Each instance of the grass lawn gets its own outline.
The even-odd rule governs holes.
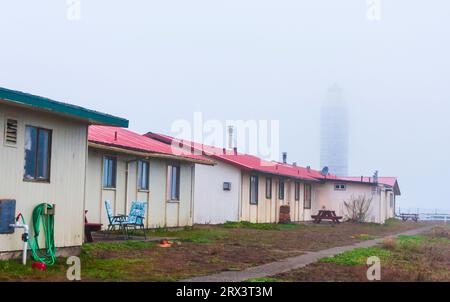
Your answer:
[[[422,226],[422,223],[405,222],[390,220],[385,225],[343,223],[339,225],[325,224],[254,224],[246,222],[235,223],[231,222],[216,226],[200,225],[175,231],[161,229],[148,232],[147,237],[174,237],[178,238],[170,248],[161,248],[156,243],[140,241],[100,241],[82,246],[81,263],[81,276],[83,281],[174,281],[185,278],[230,270],[238,270],[302,254],[306,251],[315,251],[336,246],[340,246],[391,234]],[[36,281],[45,280],[66,281],[66,259],[60,258],[57,263],[45,272],[31,270],[31,260],[25,268],[18,260],[0,261],[0,281]]]
[[[273,276],[272,279],[280,281],[367,281],[366,274],[368,267],[366,263],[368,257],[375,256],[379,257],[381,261],[381,281],[450,281],[450,227],[441,226],[423,235],[405,236],[384,240],[382,244],[374,247],[355,249],[332,257],[322,258],[317,262],[304,268]]]

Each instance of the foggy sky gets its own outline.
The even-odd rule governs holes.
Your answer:
[[[81,21],[67,21],[65,0],[15,1],[0,0],[0,86],[45,96],[128,118],[131,129],[140,132],[152,131],[169,132],[172,122],[177,119],[192,120],[194,111],[202,112],[205,119],[258,119],[280,120],[281,134],[281,149],[288,152],[288,160],[319,168],[320,103],[326,96],[328,87],[336,82],[341,86],[349,107],[349,174],[354,175],[372,175],[374,170],[379,170],[380,176],[398,176],[402,195],[398,201],[401,207],[450,208],[447,192],[450,175],[450,84],[450,1],[381,0],[381,21],[375,22],[367,20],[366,0],[314,0],[309,1],[289,0],[192,0],[140,1],[82,0]]]

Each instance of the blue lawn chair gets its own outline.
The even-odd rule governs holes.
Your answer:
[[[132,227],[135,231],[138,227],[143,231],[144,235],[145,240],[146,239],[146,235],[144,223],[146,209],[147,203],[145,202],[133,201],[131,206],[130,213],[126,218],[125,220],[121,221],[121,225],[124,229],[127,239],[128,237],[128,228]]]
[[[109,225],[108,223],[107,233],[114,230],[117,227],[123,231],[125,236],[125,231],[122,223],[126,220],[127,217],[123,215],[118,215],[114,216],[113,213],[110,202],[109,200],[105,200],[105,207],[108,219]]]

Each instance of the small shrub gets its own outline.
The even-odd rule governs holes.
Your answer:
[[[368,214],[372,200],[372,197],[368,197],[365,195],[361,195],[356,198],[352,195],[349,201],[344,201],[344,205],[346,209],[347,213],[347,220],[351,222],[355,222],[360,223],[366,222]]]
[[[384,249],[391,250],[395,250],[397,247],[397,240],[394,238],[387,238],[383,240],[382,246]]]

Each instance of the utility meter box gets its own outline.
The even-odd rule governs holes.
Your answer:
[[[14,233],[14,229],[9,226],[10,224],[14,224],[15,222],[16,201],[14,200],[6,200],[0,199],[0,234],[10,234]]]

